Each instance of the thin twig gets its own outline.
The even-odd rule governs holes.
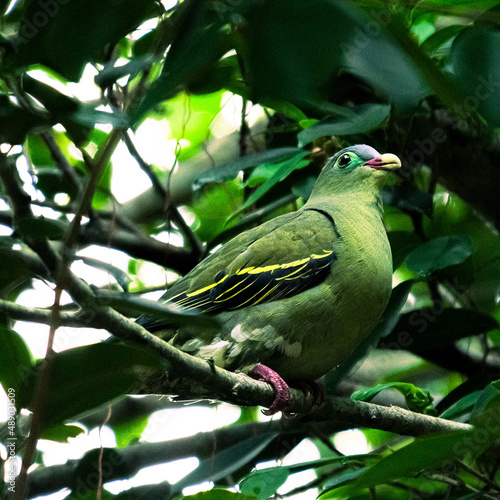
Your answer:
[[[463,470],[474,477],[478,479],[492,489],[500,493],[500,485],[481,474],[477,472],[468,466],[461,460],[457,460],[457,465]]]
[[[73,167],[66,158],[51,133],[47,132],[41,132],[39,135],[46,145],[55,164],[64,174],[72,184],[78,194],[81,194],[83,190],[83,185],[82,181],[75,171]]]
[[[131,155],[136,161],[140,167],[148,176],[153,185],[153,187],[157,193],[162,199],[164,201],[165,209],[169,214],[182,233],[185,235],[193,251],[197,257],[201,256],[203,252],[203,247],[183,218],[176,206],[171,203],[167,190],[160,181],[152,168],[142,157],[135,146],[128,132],[124,132],[123,139]]]

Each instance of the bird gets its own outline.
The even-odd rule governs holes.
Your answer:
[[[216,318],[219,326],[184,325],[175,327],[151,316],[143,316],[137,321],[145,328],[184,351],[232,371],[242,372],[271,384],[276,392],[274,401],[265,413],[271,414],[286,410],[290,403],[290,386],[314,381],[342,363],[369,334],[378,322],[388,302],[392,287],[392,256],[382,216],[383,207],[381,191],[388,174],[401,167],[401,160],[392,153],[381,154],[371,146],[360,144],[342,149],[329,159],[318,176],[308,200],[300,209],[274,218],[241,233],[209,255],[184,276],[173,283],[160,301],[167,306],[175,306],[187,311],[193,310]]]

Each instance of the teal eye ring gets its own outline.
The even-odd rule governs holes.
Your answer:
[[[344,153],[336,160],[334,168],[338,170],[343,170],[354,167],[356,163],[356,162],[352,161],[354,160],[354,155],[348,153]]]

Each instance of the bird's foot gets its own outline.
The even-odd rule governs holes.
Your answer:
[[[263,410],[263,414],[270,416],[289,407],[290,403],[290,390],[288,385],[277,372],[266,366],[258,363],[249,373],[249,375],[259,380],[264,381],[272,385],[276,391],[276,396],[272,404],[267,410]]]
[[[324,403],[325,399],[325,394],[324,389],[321,385],[314,381],[303,381],[298,384],[298,388],[299,388],[307,395],[305,396],[311,395],[313,399],[313,404],[310,411],[314,411]]]

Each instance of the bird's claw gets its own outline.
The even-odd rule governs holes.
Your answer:
[[[291,399],[290,398],[290,389],[288,385],[279,374],[270,368],[261,364],[257,364],[249,373],[251,376],[259,380],[264,381],[272,385],[276,391],[276,395],[274,400],[270,407],[266,410],[263,410],[263,414],[270,416],[284,410],[290,406]]]

